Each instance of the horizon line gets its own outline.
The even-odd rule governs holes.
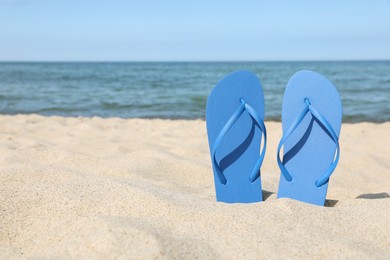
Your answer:
[[[390,61],[390,59],[342,59],[338,60],[334,59],[322,59],[324,60],[316,59],[309,59],[305,60],[0,60],[0,63],[223,63],[221,62],[238,63],[247,62],[249,63],[254,62],[252,63],[259,62],[375,62],[373,61],[383,62]]]

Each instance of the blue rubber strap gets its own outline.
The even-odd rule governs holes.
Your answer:
[[[295,130],[300,124],[306,115],[309,111],[309,110],[308,106],[305,106],[305,107],[294,122],[290,127],[286,133],[282,138],[279,143],[277,151],[277,161],[282,174],[288,182],[291,182],[292,181],[292,177],[287,170],[282,162],[280,158],[280,151],[286,140]]]
[[[228,182],[227,181],[218,164],[216,160],[216,151],[221,142],[223,137],[227,134],[228,131],[234,124],[242,114],[244,112],[245,108],[245,104],[241,104],[240,106],[233,114],[225,124],[218,135],[214,143],[212,151],[213,164],[217,174],[222,184],[226,184]]]
[[[331,135],[332,138],[336,145],[336,155],[332,163],[325,173],[320,179],[316,181],[316,186],[319,187],[327,183],[331,175],[335,169],[339,161],[340,153],[340,148],[338,140],[338,137],[331,125],[321,113],[317,110],[309,103],[309,108],[311,113],[326,129]]]
[[[308,112],[322,124],[330,134],[332,139],[336,144],[336,155],[332,163],[329,167],[325,173],[320,179],[316,181],[315,186],[320,187],[327,183],[331,175],[335,169],[339,161],[340,149],[337,135],[330,124],[322,114],[312,106],[309,100],[305,99],[306,106],[305,107],[290,127],[286,133],[282,138],[279,143],[277,153],[277,161],[283,175],[288,182],[292,181],[292,177],[285,167],[280,158],[280,151],[286,140],[296,129],[300,124],[305,117]]]
[[[266,148],[267,142],[267,137],[266,128],[264,124],[264,122],[261,118],[257,113],[249,104],[245,103],[245,107],[250,116],[254,119],[261,131],[263,136],[264,143],[259,158],[256,163],[254,168],[249,178],[250,182],[254,182],[256,179],[260,177],[260,168],[263,162],[265,155]]]
[[[216,151],[221,142],[223,138],[243,113],[246,110],[249,114],[255,121],[264,135],[264,143],[262,151],[249,178],[250,181],[253,182],[260,176],[260,168],[263,161],[265,155],[266,145],[266,129],[263,121],[254,109],[242,99],[240,99],[241,104],[237,110],[236,110],[225,124],[218,135],[214,143],[212,151],[213,164],[220,181],[223,185],[227,183],[226,179],[220,168],[216,159]]]

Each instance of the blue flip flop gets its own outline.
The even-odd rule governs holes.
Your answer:
[[[278,198],[286,197],[313,204],[323,206],[325,202],[329,179],[337,165],[339,159],[340,151],[338,139],[340,132],[342,120],[342,105],[338,92],[331,82],[319,74],[311,71],[300,71],[292,76],[287,85],[284,96],[282,108],[282,120],[283,136],[278,146],[277,159],[281,173],[278,194]],[[280,159],[280,152],[283,145],[283,160]]]
[[[213,169],[217,201],[232,203],[238,202],[245,203],[262,201],[262,192],[260,174],[260,168],[265,155],[266,145],[266,131],[264,123],[264,98],[261,84],[258,78],[252,73],[248,71],[238,71],[228,75],[219,82],[213,89],[208,97],[206,109],[206,121],[211,158]],[[262,134],[264,137],[264,142],[261,154],[260,151]]]

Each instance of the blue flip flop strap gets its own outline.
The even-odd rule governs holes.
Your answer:
[[[245,103],[245,109],[254,120],[257,124],[261,131],[263,135],[264,143],[259,157],[249,178],[250,182],[254,182],[256,179],[260,177],[260,168],[263,162],[265,155],[267,143],[267,137],[266,128],[263,120],[258,114],[253,107],[252,108],[249,104]]]
[[[306,106],[305,107],[290,127],[286,133],[282,138],[279,143],[277,153],[277,161],[283,175],[288,182],[292,181],[292,176],[285,167],[280,158],[280,151],[285,142],[292,133],[293,133],[303,120],[308,112],[322,124],[330,134],[332,139],[336,144],[336,155],[332,163],[329,167],[325,173],[320,179],[316,181],[315,186],[320,187],[326,183],[327,183],[331,175],[335,169],[338,163],[339,159],[340,151],[338,139],[337,135],[333,129],[331,125],[326,119],[318,110],[313,107],[308,99],[305,99]]]
[[[226,185],[227,181],[221,169],[220,168],[216,159],[216,151],[221,142],[223,138],[243,113],[245,111],[247,111],[249,115],[253,118],[262,132],[264,137],[264,143],[263,148],[252,172],[249,177],[250,182],[254,182],[260,175],[260,168],[263,161],[265,155],[266,145],[266,130],[264,122],[255,110],[255,109],[248,104],[242,99],[240,99],[241,104],[239,107],[232,115],[222,128],[215,141],[213,147],[212,152],[213,164],[218,176],[221,183]]]

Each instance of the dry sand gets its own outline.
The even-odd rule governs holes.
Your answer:
[[[251,204],[225,204],[216,202],[204,121],[180,121],[158,120],[42,117],[34,115],[24,116],[0,116],[0,258],[117,258],[128,259],[175,258],[226,259],[270,257],[275,258],[365,258],[390,259],[390,123],[378,124],[364,123],[343,125],[341,136],[341,161],[330,182],[327,207],[314,206],[287,199],[276,199],[279,173],[275,157],[277,143],[281,135],[281,124],[272,122],[266,123],[269,135],[267,155],[262,170],[262,181],[266,202]]]

